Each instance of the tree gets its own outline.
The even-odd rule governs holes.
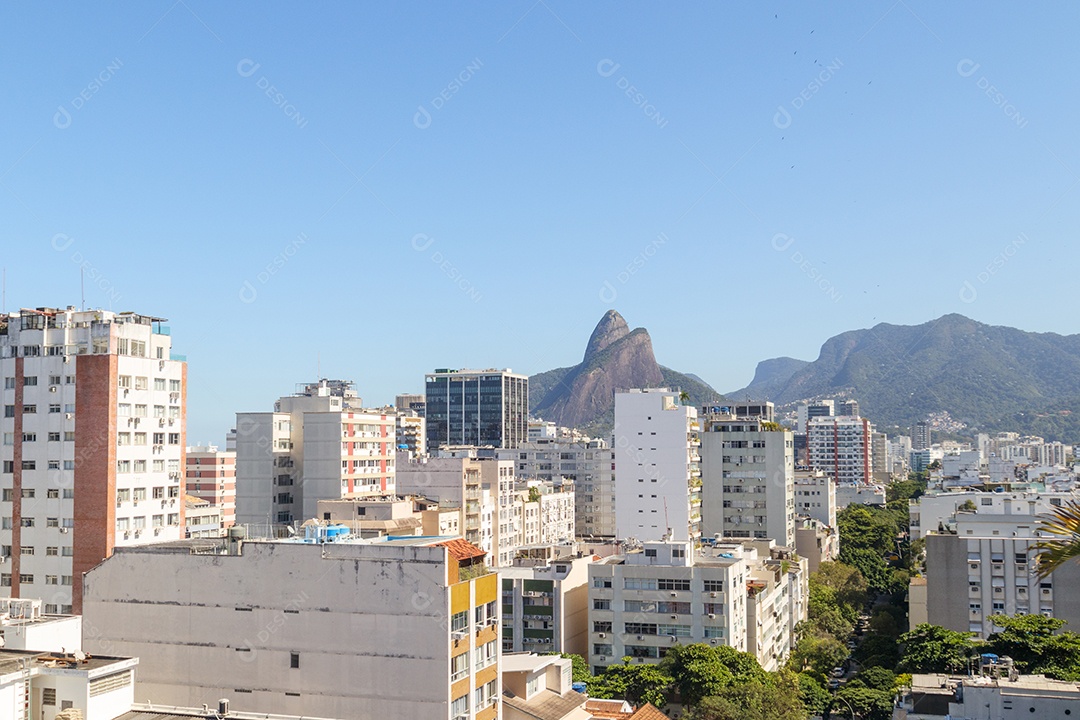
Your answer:
[[[800,673],[797,677],[799,696],[808,714],[819,716],[823,714],[831,699],[831,695],[816,677],[806,673]]]
[[[783,671],[770,678],[771,682],[764,679],[758,679],[745,683],[734,684],[722,689],[718,695],[706,697],[687,714],[691,720],[804,720],[808,712],[800,698],[799,682],[794,674]]]
[[[897,677],[894,672],[886,668],[878,666],[873,666],[859,671],[853,679],[847,684],[860,684],[865,687],[873,689],[894,692],[896,687],[896,681]]]
[[[854,652],[854,656],[862,667],[868,667],[879,666],[889,668],[896,667],[899,657],[898,649],[895,637],[873,634],[863,640]]]
[[[1065,624],[1064,620],[1035,614],[1009,617],[1000,615],[991,616],[990,620],[1002,630],[990,635],[986,645],[990,652],[1011,657],[1020,671],[1028,673],[1041,673],[1057,679],[1068,680],[1080,680],[1080,635],[1073,632],[1060,632],[1061,627]]]
[[[811,574],[809,578],[809,601],[808,610],[812,616],[815,608],[820,612],[829,607],[837,607],[852,624],[856,620],[858,612],[868,601],[868,583],[859,570],[851,565],[840,562],[822,562],[817,572]]]
[[[958,511],[971,512],[976,512],[977,508],[975,504],[971,499],[968,499],[956,507]]]
[[[820,680],[826,677],[833,667],[840,666],[850,653],[845,645],[833,635],[814,629],[801,635],[791,653],[788,663],[789,668],[796,673],[808,673]]]
[[[1054,535],[1057,539],[1045,540],[1037,543],[1036,547],[1039,551],[1036,557],[1038,564],[1038,576],[1043,578],[1068,561],[1080,558],[1080,501],[1069,501],[1056,508],[1040,521],[1040,531]]]
[[[902,672],[915,673],[939,673],[962,672],[967,668],[968,660],[975,652],[975,645],[972,639],[974,633],[954,631],[940,626],[924,623],[900,636],[899,640],[904,649],[898,667]]]
[[[890,691],[879,690],[850,684],[837,691],[836,696],[837,701],[833,702],[830,708],[830,716],[851,717],[852,709],[858,716],[859,720],[891,720],[894,693]]]
[[[671,677],[684,705],[693,706],[700,702],[702,698],[718,694],[721,690],[731,685],[766,681],[769,675],[763,670],[755,657],[727,646],[714,646],[701,643],[687,645],[675,645],[669,650],[661,664],[665,672]]]
[[[632,658],[624,656],[622,665],[612,665],[607,667],[601,675],[590,678],[587,684],[589,694],[594,697],[623,699],[635,705],[648,702],[660,708],[666,704],[666,694],[672,679],[659,666],[652,664],[632,664]]]

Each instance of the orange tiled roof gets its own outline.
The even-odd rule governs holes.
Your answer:
[[[473,559],[479,557],[484,557],[487,553],[478,547],[466,540],[459,538],[435,543],[435,546],[447,547],[449,552],[450,556],[459,561]]]
[[[646,703],[640,707],[630,716],[629,720],[671,720],[666,715],[650,703]]]

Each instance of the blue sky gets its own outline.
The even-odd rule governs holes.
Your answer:
[[[370,404],[422,389],[423,373],[438,367],[508,366],[528,374],[578,362],[594,323],[611,307],[650,331],[660,363],[700,375],[722,391],[744,386],[760,359],[783,355],[813,359],[828,336],[881,322],[917,324],[950,312],[1029,330],[1077,333],[1080,321],[1068,299],[1075,282],[1080,161],[1071,78],[1080,56],[1075,36],[1080,6],[868,1],[829,11],[792,4],[507,2],[496,4],[223,3],[165,0],[140,3],[5,3],[0,10],[0,87],[6,100],[0,147],[0,244],[6,275],[6,308],[80,303],[79,267],[86,276],[86,305],[168,316],[176,349],[189,359],[189,441],[221,441],[236,412],[262,409],[317,373],[353,379]]]

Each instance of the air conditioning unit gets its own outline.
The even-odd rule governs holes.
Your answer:
[[[715,592],[710,592],[709,596],[713,598],[717,597],[717,593]]]
[[[165,419],[161,418],[163,419],[159,419],[159,427],[164,427],[165,425]]]
[[[161,531],[161,528],[154,528],[154,534],[155,536],[160,535]]]
[[[644,640],[644,636],[640,635],[637,635],[636,638],[638,640]]]
[[[708,616],[709,619],[715,619],[715,617],[716,617],[714,613],[709,613]]]
[[[48,392],[55,393],[58,391],[58,386],[54,385],[51,385]]]
[[[670,593],[671,597],[678,597],[678,593],[675,591],[673,591]]]
[[[674,614],[670,616],[672,620],[677,620],[679,616],[676,614]]]
[[[72,413],[67,413],[66,412],[65,417],[68,420],[70,420],[74,419],[74,414]]]

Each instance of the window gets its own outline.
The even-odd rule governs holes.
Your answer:
[[[69,546],[64,546],[61,550],[61,556],[66,557],[73,557],[73,547]]]
[[[152,498],[156,500],[163,499],[164,497],[164,487],[155,487],[152,491]]]
[[[23,404],[23,414],[36,414],[36,405],[32,404]]]
[[[611,578],[596,577],[593,581],[593,588],[612,588],[612,582]]]
[[[137,473],[145,473],[147,468],[146,461],[145,459],[136,459],[133,463],[133,471]]]
[[[181,384],[180,380],[176,379],[169,379],[169,390],[173,392],[179,392],[181,389]]]
[[[456,718],[467,715],[469,707],[468,702],[468,695],[466,691],[466,694],[452,701],[450,714],[452,718]]]
[[[155,528],[160,528],[164,526],[164,514],[152,515],[152,526]]]
[[[55,575],[45,575],[45,585],[59,585],[59,576]]]
[[[130,522],[128,518],[116,518],[116,531],[121,532],[125,532],[129,530]]]
[[[5,377],[5,389],[15,389],[15,377]]]
[[[58,551],[58,547],[54,546],[47,546],[46,551],[46,556],[58,556],[59,552]]]
[[[56,688],[43,688],[42,695],[42,705],[47,706],[56,706]]]
[[[146,500],[146,490],[145,486],[140,488],[134,488],[132,498],[135,502]]]
[[[468,675],[470,668],[469,662],[470,660],[468,650],[464,653],[453,657],[451,661],[451,681],[455,681]]]
[[[59,527],[59,519],[54,517],[47,517],[46,524],[47,527]]]
[[[594,599],[593,604],[593,610],[611,610],[611,601],[608,599]]]
[[[129,375],[119,375],[118,378],[118,387],[122,389],[130,389],[132,385],[132,377]],[[121,346],[126,345],[127,340],[120,340]]]
[[[130,502],[130,489],[125,488],[121,488],[116,490],[117,496],[117,502]]]
[[[463,611],[452,615],[451,628],[452,633],[463,633],[467,631],[468,625],[468,611]]]
[[[37,386],[38,382],[38,376],[23,376],[23,386]]]
[[[48,409],[48,414],[59,414],[61,411],[61,406],[58,402],[54,404],[49,404]]]
[[[49,378],[49,385],[57,385],[61,384],[61,376],[51,375]]]
[[[22,433],[22,442],[36,442],[36,433]]]
[[[143,432],[135,432],[134,435],[134,445],[139,446],[145,446],[147,443],[147,433]]]
[[[627,589],[653,590],[657,590],[657,580],[653,578],[624,578],[624,588]]]
[[[180,441],[180,433],[169,433],[169,445],[178,445]]]
[[[674,579],[667,579],[661,578],[658,582],[658,589],[663,590],[690,590],[690,580]]]
[[[31,517],[25,517],[21,519],[20,526],[28,528],[35,526],[35,518]]]
[[[146,523],[146,518],[143,516],[132,518],[132,528],[135,530],[140,530],[145,529]]]
[[[27,573],[21,573],[20,576],[20,584],[34,584],[34,575]]]
[[[59,489],[53,488],[47,490],[47,499],[59,499]]]
[[[154,378],[153,384],[155,391],[162,391],[166,390],[166,380],[163,378]]]
[[[292,652],[294,653],[290,653],[290,669],[300,669],[300,657],[299,653]]]
[[[131,473],[131,460],[117,460],[117,473]]]
[[[131,404],[126,403],[122,403],[118,405],[118,417],[131,417]]]
[[[143,376],[136,376],[134,379],[134,390],[148,390],[148,378]]]
[[[0,576],[0,586],[7,587],[12,587],[12,575],[9,573],[2,573]]]
[[[153,411],[153,418],[165,418],[165,407],[161,405],[155,405]]]
[[[131,444],[131,433],[126,432],[122,432],[117,434],[117,444],[120,446],[126,446]]]
[[[704,590],[708,592],[722,592],[724,589],[724,584],[722,580],[704,580]]]
[[[134,407],[134,417],[141,418],[145,418],[149,416],[147,414],[148,410],[148,406],[145,404],[136,404]]]
[[[48,432],[48,442],[59,442],[61,439],[61,434],[58,432]]]
[[[21,555],[35,555],[35,548],[32,546],[22,546],[21,549]]]
[[[593,632],[599,632],[608,633],[612,631],[612,621],[593,621]]]

